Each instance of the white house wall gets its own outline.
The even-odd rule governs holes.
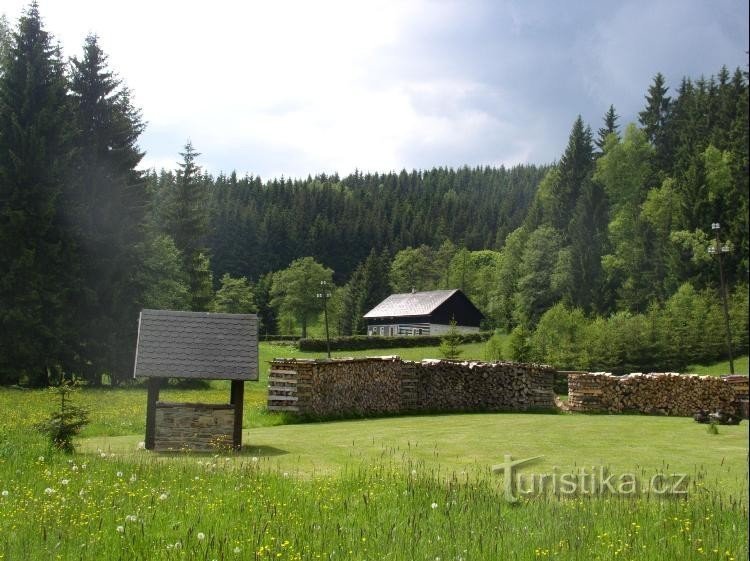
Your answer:
[[[395,323],[397,324],[378,324],[368,326],[368,335],[373,336],[391,336],[414,335],[435,335],[439,336],[447,333],[451,329],[451,325],[418,323],[420,324]],[[472,333],[480,331],[479,327],[463,326],[457,325],[456,328],[459,333]]]

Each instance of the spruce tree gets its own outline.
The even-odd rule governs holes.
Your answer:
[[[604,126],[598,129],[597,136],[595,144],[601,153],[602,151],[603,153],[607,138],[611,134],[615,134],[619,137],[617,121],[619,119],[619,115],[615,111],[615,107],[611,104],[603,119],[604,121]]]
[[[73,293],[78,290],[76,244],[70,229],[70,206],[66,190],[70,164],[72,122],[61,55],[43,26],[36,3],[32,3],[21,19],[13,36],[0,81],[0,248],[0,333],[0,379],[6,383],[16,383],[25,374],[33,384],[45,384],[51,371],[70,369],[78,338],[74,331],[76,323],[72,305]]]
[[[143,240],[147,196],[144,181],[136,168],[143,155],[135,143],[144,128],[139,111],[132,106],[128,91],[107,67],[107,58],[100,48],[96,36],[90,35],[85,40],[83,58],[72,60],[71,92],[77,119],[76,147],[77,151],[75,192],[76,216],[82,242],[84,283],[87,296],[79,302],[85,350],[82,362],[83,373],[90,382],[97,382],[103,370],[122,380],[132,372],[132,353],[137,332],[137,318],[142,295],[133,273],[141,264],[137,247]]]
[[[657,73],[646,95],[646,108],[639,113],[639,121],[648,139],[654,146],[656,150],[656,163],[661,169],[665,169],[670,158],[672,150],[669,131],[669,123],[672,105],[671,97],[666,95],[668,90],[664,77],[661,73]]]
[[[200,168],[196,163],[196,158],[200,155],[194,148],[189,139],[180,155],[184,158],[179,167],[174,182],[167,183],[168,190],[164,195],[163,208],[159,210],[166,233],[172,237],[176,246],[183,256],[183,266],[189,278],[192,300],[191,309],[198,311],[205,311],[213,296],[211,292],[211,275],[208,249],[204,247],[208,224],[207,192],[204,180],[200,173]]]

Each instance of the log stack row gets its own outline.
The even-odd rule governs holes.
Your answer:
[[[276,359],[272,362],[269,380],[268,406],[270,410],[293,411],[305,416],[320,417],[381,415],[408,412],[553,410],[555,406],[553,387],[555,371],[549,367],[535,364],[460,362],[429,360],[418,362],[401,361],[397,356],[359,359],[311,360]]]
[[[624,376],[615,376],[605,373],[570,372],[568,376],[568,410],[582,412],[635,413],[680,416],[691,416],[698,410],[719,411],[737,411],[737,396],[732,384],[719,377],[709,376],[685,375],[673,373],[653,373],[645,374],[637,373]]]

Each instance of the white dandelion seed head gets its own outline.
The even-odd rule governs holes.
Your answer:
[[[105,458],[107,457],[106,453],[102,452],[101,451],[100,456],[101,458]]]
[[[137,449],[140,450],[144,450],[145,448],[145,443],[146,442],[142,441],[137,444]]]
[[[129,479],[130,482],[132,483],[137,481],[137,476],[134,474],[132,474]]]
[[[67,485],[69,484],[69,480],[67,479],[63,479],[59,482],[63,485]]]
[[[198,532],[196,536],[199,541],[201,541],[205,539],[205,534],[202,532]]]
[[[251,458],[251,460],[253,463],[257,463],[259,459],[259,458],[254,456],[254,457]]]
[[[234,553],[237,554],[241,553],[241,548],[238,546],[236,546],[233,550]]]
[[[39,462],[44,462],[45,460],[44,456],[39,456],[38,459]]]
[[[163,501],[167,499],[169,494],[163,493],[159,495],[159,500]]]
[[[436,509],[438,506],[438,504],[434,502],[431,505],[431,507],[432,509]]]
[[[137,522],[137,516],[135,515],[128,515],[125,517],[125,521],[128,522]]]
[[[48,495],[51,495],[55,493],[55,489],[48,487],[46,489],[45,487],[44,493]]]
[[[123,473],[122,471],[118,471],[117,473],[116,471],[116,475],[118,478],[122,478],[123,477]]]
[[[4,497],[8,497],[9,495],[9,491],[7,490],[2,490],[4,491],[0,492],[0,495]]]
[[[411,476],[416,476],[417,475],[417,471],[415,469],[411,470]]]
[[[119,533],[124,533],[125,529],[124,526],[120,525],[119,524],[116,528],[116,531]]]

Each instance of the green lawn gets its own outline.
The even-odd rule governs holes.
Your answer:
[[[720,427],[718,435],[708,434],[706,427],[688,418],[678,418],[620,415],[522,414],[477,414],[416,416],[315,423],[246,429],[243,433],[245,448],[240,457],[257,456],[266,467],[306,476],[338,472],[350,465],[374,464],[386,460],[390,462],[422,465],[425,469],[446,474],[466,472],[476,475],[485,474],[507,454],[517,457],[545,456],[533,468],[546,473],[555,467],[568,472],[583,466],[607,466],[614,471],[641,473],[650,476],[662,469],[704,477],[722,488],[738,491],[747,484],[748,425]],[[83,441],[81,451],[94,454],[101,450],[136,459],[143,456],[135,450],[142,439],[140,435],[90,438]]]
[[[247,384],[243,451],[238,454],[158,454],[136,449],[144,434],[145,388],[85,389],[74,399],[91,410],[93,422],[78,441],[79,452],[71,457],[51,450],[31,426],[53,409],[53,397],[44,390],[0,389],[0,559],[161,560],[193,559],[318,561],[323,560],[460,560],[617,559],[659,561],[664,559],[737,561],[748,556],[748,423],[720,429],[715,436],[691,419],[624,415],[526,414],[515,413],[411,416],[276,426],[287,419],[264,412],[266,361],[275,356],[311,357],[287,347],[261,345],[263,381]],[[577,473],[605,466],[612,475],[631,473],[644,483],[657,473],[685,473],[690,478],[687,495],[679,499],[640,494],[634,497],[580,495],[566,499],[544,494],[512,506],[504,500],[505,478],[490,471],[507,453],[516,458],[544,456],[522,473]],[[229,385],[220,381],[203,390],[164,389],[162,400],[226,402]],[[342,355],[396,354],[416,359],[434,355],[435,349],[395,349]],[[481,358],[479,345],[466,347],[466,358]]]
[[[730,374],[729,361],[724,361],[708,365],[691,365],[686,368],[686,373],[691,373],[705,375],[726,375]],[[747,375],[750,371],[748,363],[748,355],[745,355],[734,359],[735,374],[743,374]]]

